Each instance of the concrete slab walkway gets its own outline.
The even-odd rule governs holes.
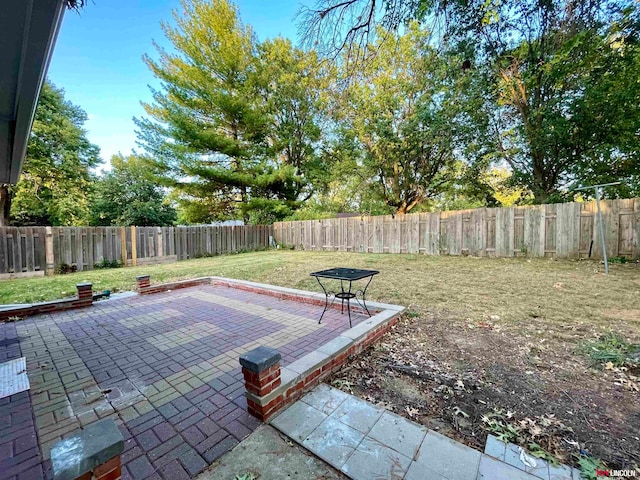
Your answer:
[[[239,478],[267,480],[345,480],[347,477],[290,440],[284,435],[268,425],[263,424],[232,450],[223,456],[214,464],[196,477],[195,480],[235,480]]]
[[[536,458],[537,468],[527,472],[518,455],[516,462],[514,455],[514,445],[506,445],[491,436],[485,453],[480,452],[406,419],[325,384],[322,384],[269,422],[276,428],[354,480],[367,480],[374,478],[405,480],[576,480],[580,478],[577,470],[566,467],[552,467]]]

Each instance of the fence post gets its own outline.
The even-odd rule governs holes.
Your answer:
[[[137,264],[137,256],[136,231],[136,227],[134,226],[130,226],[131,232],[131,250],[132,262],[132,266],[136,266]]]
[[[156,256],[160,261],[164,256],[163,233],[163,231],[162,227],[157,227],[156,229],[157,241],[157,245]]]
[[[48,226],[45,229],[45,244],[46,266],[46,275],[53,275],[55,272],[55,262],[53,242],[53,232],[52,227]]]
[[[127,262],[128,254],[127,250],[126,233],[126,227],[120,227],[121,250],[122,266],[125,267],[127,266]]]

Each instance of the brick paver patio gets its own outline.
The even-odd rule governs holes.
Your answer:
[[[347,318],[337,310],[329,310],[319,326],[320,307],[231,288],[207,285],[153,295],[132,297],[99,303],[91,308],[33,317],[19,322],[0,324],[0,362],[25,355],[32,389],[0,400],[0,479],[28,480],[51,477],[49,454],[51,445],[82,426],[106,417],[115,419],[125,438],[123,478],[151,478],[178,479],[191,477],[203,470],[254,430],[260,423],[247,413],[243,382],[238,359],[241,354],[263,344],[281,351],[283,367],[321,346],[348,328]],[[354,326],[366,317],[353,314]]]

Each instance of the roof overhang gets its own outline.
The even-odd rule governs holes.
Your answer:
[[[49,64],[66,5],[65,0],[2,0],[0,11],[0,183],[16,183],[19,179],[39,95]]]

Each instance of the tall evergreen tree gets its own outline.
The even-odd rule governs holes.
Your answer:
[[[161,80],[161,90],[153,92],[154,103],[144,105],[149,118],[136,120],[140,142],[156,161],[158,172],[166,184],[176,189],[184,218],[190,221],[201,222],[240,216],[246,221],[282,218],[290,213],[304,195],[307,182],[303,172],[314,157],[307,147],[319,136],[311,125],[314,100],[303,97],[309,92],[294,87],[305,71],[293,72],[290,79],[281,68],[304,68],[300,54],[294,53],[289,42],[277,41],[259,46],[250,27],[241,22],[236,8],[225,0],[181,0],[182,11],[174,11],[175,27],[163,22],[163,31],[174,48],[171,53],[158,47],[159,61],[146,56],[145,61],[155,76]],[[292,110],[299,107],[298,113],[306,117],[297,124],[290,122]],[[299,95],[287,104],[280,95]],[[268,67],[272,77],[266,77],[263,70]]]

